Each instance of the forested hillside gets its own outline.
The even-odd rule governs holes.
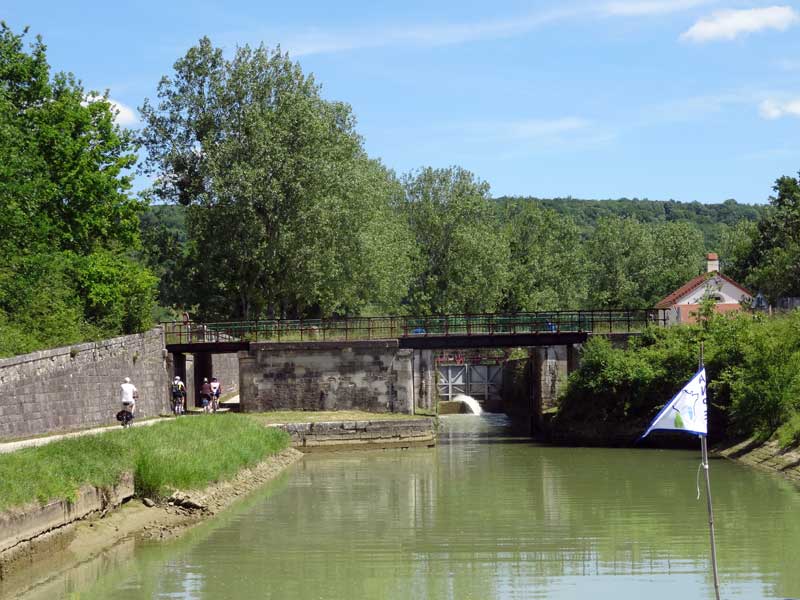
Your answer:
[[[568,197],[564,198],[505,197],[496,198],[500,204],[510,201],[528,201],[553,210],[559,214],[572,217],[584,236],[588,236],[601,218],[611,217],[632,218],[643,223],[655,223],[669,221],[680,221],[691,222],[702,231],[708,247],[712,250],[719,241],[725,226],[733,226],[742,221],[756,221],[763,215],[765,206],[759,205],[741,204],[731,198],[720,204],[706,204],[698,202],[687,202],[621,198],[617,199],[585,200]]]

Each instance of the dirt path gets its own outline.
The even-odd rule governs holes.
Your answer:
[[[55,441],[89,435],[95,435],[107,432],[121,429],[120,425],[113,425],[77,431],[63,434],[59,434],[0,443],[0,454],[13,452],[23,448],[39,446],[45,445]],[[158,417],[141,421],[134,420],[133,425],[135,427],[149,426],[170,419],[170,417]]]

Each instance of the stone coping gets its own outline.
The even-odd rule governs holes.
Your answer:
[[[145,338],[150,335],[159,335],[163,333],[161,327],[156,327],[148,331],[96,341],[85,342],[49,349],[41,350],[26,354],[0,359],[0,369],[26,363],[38,361],[44,359],[52,359],[66,355],[73,357],[83,352],[96,350],[118,346],[125,346]]]
[[[435,420],[431,418],[419,418],[415,419],[391,420],[326,421],[316,422],[276,424],[266,425],[282,429],[290,435],[293,447],[305,453],[322,450],[381,449],[422,446],[431,447],[436,444],[436,427]]]

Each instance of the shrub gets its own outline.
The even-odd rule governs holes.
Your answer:
[[[709,382],[709,432],[717,434],[768,438],[780,427],[784,441],[792,438],[800,405],[800,310],[788,315],[771,318],[746,313],[730,316],[713,315],[703,325],[691,325],[651,330],[632,342],[629,350],[614,349],[607,340],[592,338],[584,348],[581,367],[571,376],[560,402],[556,425],[567,428],[571,422],[595,422],[599,424],[645,425],[697,370],[701,341],[705,349],[705,361]]]

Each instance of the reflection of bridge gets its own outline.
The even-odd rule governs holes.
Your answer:
[[[213,355],[238,352],[241,410],[254,411],[279,409],[312,410],[358,409],[376,412],[414,412],[436,410],[438,380],[434,351],[448,349],[529,347],[529,381],[523,385],[527,414],[535,414],[558,394],[559,383],[578,360],[577,346],[593,335],[626,337],[650,327],[666,325],[666,311],[653,309],[630,310],[557,311],[505,314],[369,317],[302,320],[273,320],[214,323],[175,322],[163,324],[167,350],[171,353],[173,374],[187,376],[186,354],[194,355],[191,379],[196,397],[203,378],[214,373]]]
[[[251,343],[296,343],[398,340],[399,348],[430,349],[525,346],[543,346],[584,342],[590,334],[628,334],[642,331],[646,326],[666,324],[666,311],[657,309],[623,309],[617,310],[557,311],[502,314],[370,317],[352,317],[336,319],[266,320],[211,323],[164,323],[167,347],[171,352],[233,352],[249,349]]]

